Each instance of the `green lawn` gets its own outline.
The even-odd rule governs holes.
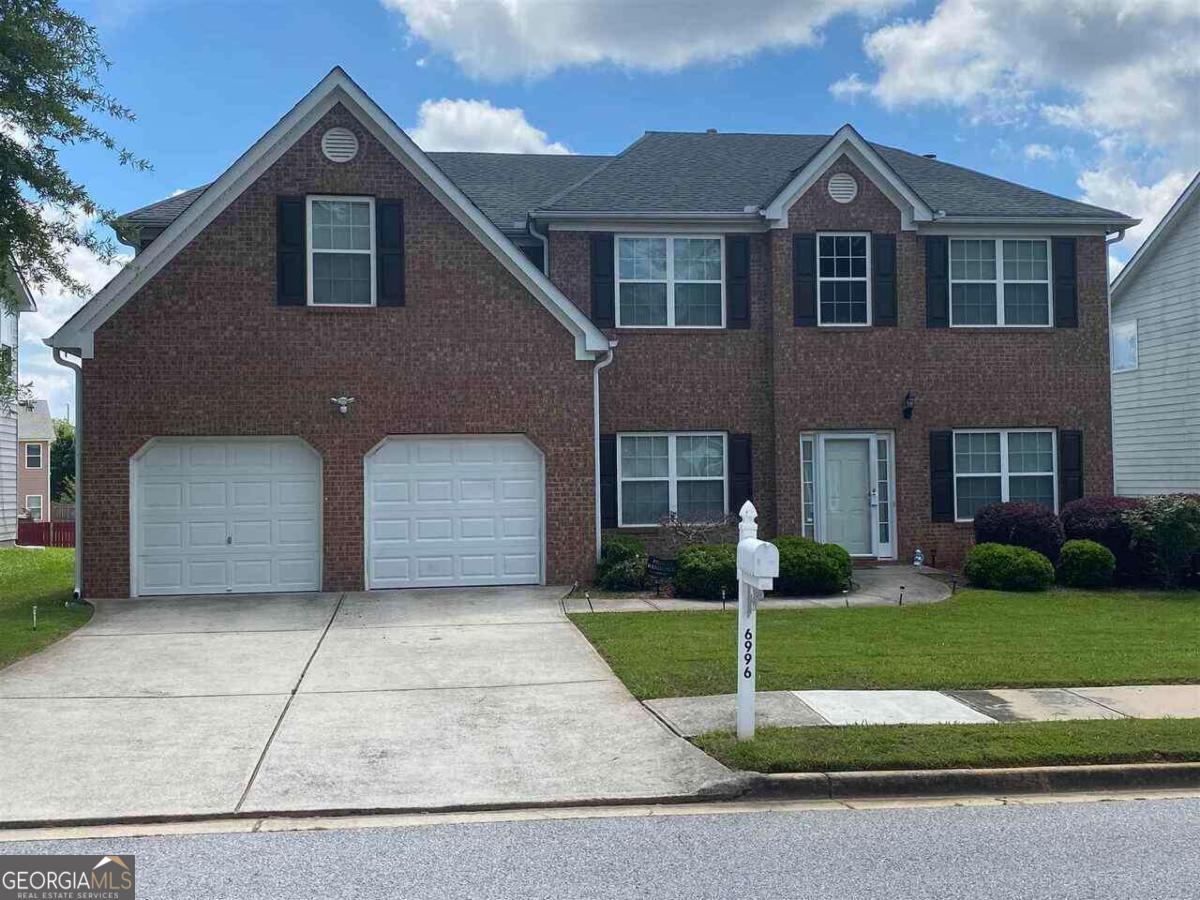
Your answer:
[[[732,732],[711,733],[694,739],[696,744],[725,764],[737,769],[766,772],[832,771],[931,768],[968,768],[1053,765],[1200,761],[1200,719],[1163,719],[1155,720],[1103,720],[1019,723],[988,725],[914,725],[772,728],[759,729],[754,740],[739,744]]]
[[[91,607],[64,607],[72,595],[74,551],[69,549],[42,549],[0,548],[0,667],[5,666],[54,642],[88,621],[91,615]],[[32,627],[32,606],[37,603],[37,630]]]
[[[758,617],[758,689],[980,688],[1190,682],[1200,682],[1200,592],[1138,592],[1057,590],[1033,595],[961,589],[951,601],[923,606],[817,610],[761,610]],[[578,614],[570,616],[635,695],[641,699],[731,693],[735,690],[736,611]]]

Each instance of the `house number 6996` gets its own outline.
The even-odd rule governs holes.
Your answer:
[[[742,674],[743,678],[751,678],[753,674],[749,665],[753,660],[754,637],[751,629],[746,629],[744,636],[744,652],[743,660],[746,666]]]

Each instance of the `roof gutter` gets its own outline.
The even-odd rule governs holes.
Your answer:
[[[948,224],[986,225],[995,227],[1007,225],[1056,227],[1061,226],[1102,226],[1111,231],[1128,229],[1140,223],[1141,219],[1129,218],[1083,217],[1048,217],[1026,216],[1000,217],[949,215],[944,215],[936,219],[938,225]]]
[[[755,222],[761,219],[759,209],[749,211],[731,212],[697,211],[660,211],[632,210],[622,211],[616,210],[606,211],[536,210],[531,213],[534,218],[549,220],[580,219],[590,219],[607,221],[616,219],[684,221],[705,220],[726,221],[724,220]]]

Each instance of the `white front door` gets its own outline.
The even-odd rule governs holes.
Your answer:
[[[825,438],[824,443],[824,508],[825,540],[843,546],[851,555],[870,555],[875,551],[872,536],[872,513],[871,440],[867,438]]]
[[[542,580],[544,494],[541,452],[521,435],[493,435],[465,437],[390,437],[366,458],[366,563],[368,588],[392,588],[476,585],[537,584]]]
[[[304,441],[292,438],[156,438],[131,461],[132,593],[139,595],[316,591],[321,587],[321,459]]]

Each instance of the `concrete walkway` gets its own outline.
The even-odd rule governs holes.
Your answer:
[[[760,727],[817,726],[861,724],[991,724],[1006,722],[1139,718],[1200,718],[1200,684],[1066,688],[933,691],[911,690],[820,690],[759,692],[757,696],[757,722]],[[680,735],[688,737],[713,731],[734,729],[736,695],[723,695],[649,700],[644,703]]]
[[[854,589],[842,594],[805,597],[784,597],[769,593],[760,604],[760,609],[799,609],[844,608],[924,604],[944,601],[952,595],[950,585],[931,575],[940,574],[937,570],[900,565],[856,567],[853,573]],[[690,610],[721,610],[722,602],[649,596],[608,598],[588,597],[586,589],[581,589],[563,602],[567,613],[606,612],[644,612]],[[726,603],[726,609],[736,609],[736,595]]]
[[[0,824],[154,817],[551,804],[684,797],[736,789],[734,774],[668,730],[629,694],[582,635],[563,617],[557,588],[497,588],[344,594],[165,598],[101,602],[91,623],[50,648],[0,672]]]

